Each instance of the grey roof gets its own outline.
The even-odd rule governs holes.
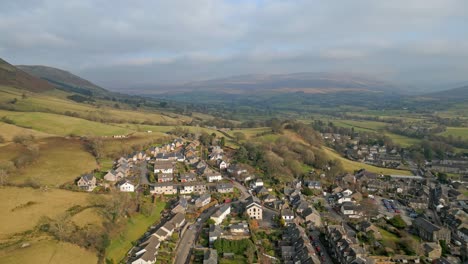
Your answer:
[[[85,180],[86,181],[91,181],[94,177],[94,175],[92,174],[86,174],[81,177],[81,178]]]
[[[421,217],[417,217],[413,222],[413,225],[419,226],[418,227],[423,229],[428,232],[432,233],[433,232],[441,230],[439,229],[441,228],[433,224],[427,220]]]
[[[216,250],[214,249],[210,249],[205,253],[204,257],[203,264],[217,264],[218,262],[218,255]]]
[[[209,230],[209,237],[219,237],[222,233],[223,230],[217,225],[211,224]]]
[[[177,213],[171,220],[171,222],[177,226],[180,226],[185,220],[185,215],[181,213]]]

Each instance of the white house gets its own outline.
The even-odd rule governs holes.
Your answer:
[[[227,169],[228,165],[228,163],[226,163],[226,162],[222,160],[218,160],[218,166],[220,170],[222,170]]]
[[[261,205],[256,202],[252,202],[246,205],[246,212],[248,216],[252,219],[254,219],[261,220],[263,217],[263,210],[261,206]]]
[[[256,188],[264,186],[264,184],[262,180],[263,179],[256,179],[253,183],[252,181],[252,185],[251,183],[252,188]]]
[[[218,181],[222,180],[222,176],[221,174],[212,172],[213,173],[208,173],[206,174],[207,180],[207,181],[211,183],[212,182]]]
[[[342,194],[345,196],[349,196],[353,194],[353,192],[351,190],[347,189],[343,191],[342,190]]]
[[[215,222],[215,225],[217,225],[221,224],[224,219],[230,214],[231,210],[231,208],[229,204],[225,204],[221,206],[210,218],[211,219]]]
[[[154,167],[154,172],[155,174],[159,173],[168,174],[172,174],[173,172],[173,166],[172,162],[155,162]]]
[[[120,191],[123,192],[134,192],[135,188],[135,186],[130,182],[125,180],[125,181],[120,182],[118,186]]]
[[[340,210],[343,215],[354,215],[355,213],[355,208],[354,204],[349,202],[344,202],[346,203],[343,203]]]
[[[285,219],[285,222],[289,222],[293,221],[294,217],[294,213],[289,209],[286,208],[286,209],[281,210],[281,216],[284,221]]]

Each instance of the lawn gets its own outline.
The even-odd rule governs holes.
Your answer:
[[[112,239],[110,244],[106,251],[106,259],[112,259],[116,262],[120,261],[132,247],[132,242],[136,240],[140,237],[147,231],[148,227],[159,221],[161,211],[165,208],[166,204],[165,202],[157,202],[153,214],[147,217],[141,214],[136,215],[129,219],[123,232],[122,232]]]
[[[381,174],[388,175],[394,174],[399,175],[412,175],[411,171],[401,170],[391,169],[378,167],[363,163],[352,161],[345,158],[341,156],[336,152],[333,150],[329,148],[323,147],[325,148],[322,148],[329,157],[333,159],[337,159],[341,161],[345,170],[351,172],[364,168],[368,171]]]
[[[82,174],[90,172],[96,168],[97,168],[97,164],[93,156],[83,149],[82,143],[77,139],[53,138],[49,138],[37,141],[40,147],[38,159],[33,164],[29,165],[25,168],[18,170],[17,173],[9,179],[14,183],[21,183],[29,179],[32,179],[43,185],[47,185],[58,186],[64,183],[73,181],[76,178]]]
[[[23,232],[34,228],[42,216],[54,217],[64,212],[71,207],[77,205],[87,205],[88,198],[90,194],[78,192],[74,192],[57,189],[50,189],[46,191],[39,189],[26,188],[8,187],[2,187],[0,190],[0,211],[3,212],[0,216],[0,238],[7,237],[14,233]],[[27,206],[29,201],[34,203]]]
[[[43,240],[39,241],[33,241],[29,247],[25,248],[5,249],[0,251],[0,263],[11,264],[34,263],[63,264],[61,263],[74,264],[90,264],[98,262],[97,254],[93,252],[72,244],[50,240]]]

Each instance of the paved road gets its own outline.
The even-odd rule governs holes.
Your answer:
[[[225,175],[224,174],[224,179],[231,181],[235,188],[236,187],[241,193],[241,197],[239,199],[240,201],[244,201],[250,196],[251,196],[246,187],[238,182],[232,179]]]
[[[187,263],[190,259],[191,250],[193,247],[201,231],[204,222],[206,222],[212,214],[216,211],[218,207],[213,206],[204,211],[200,216],[201,221],[193,224],[186,230],[179,242],[179,244],[176,250],[177,254],[176,255],[175,264],[183,264]]]
[[[313,231],[309,233],[314,237],[314,241],[316,244],[320,249],[323,254],[324,260],[321,260],[321,258],[322,258],[318,252],[317,253],[318,258],[322,261],[321,262],[321,263],[332,264],[334,263],[328,253],[326,249],[327,249],[321,242],[319,238],[321,233],[316,230],[313,230]],[[315,247],[314,248],[315,250]]]

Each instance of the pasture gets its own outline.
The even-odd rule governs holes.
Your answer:
[[[97,254],[93,252],[80,247],[73,244],[51,240],[38,240],[30,242],[31,246],[24,248],[19,248],[19,247],[0,250],[0,264],[12,264],[35,263],[62,264],[62,263],[73,264],[97,263],[98,259]]]
[[[455,138],[461,137],[464,140],[468,140],[468,127],[447,127],[446,131],[439,134],[439,135],[446,136],[452,136]]]
[[[10,187],[2,187],[0,190],[0,211],[3,212],[0,216],[0,221],[2,224],[0,227],[0,238],[7,238],[13,234],[22,232],[33,229],[37,224],[39,219],[43,216],[47,216],[52,218],[64,212],[68,209],[73,206],[79,205],[83,206],[87,205],[90,194],[78,192],[74,192],[58,189],[50,189],[46,191],[41,189]]]
[[[404,170],[391,169],[378,167],[363,163],[352,161],[345,158],[339,155],[338,153],[331,149],[323,146],[322,150],[327,154],[329,158],[341,160],[343,166],[346,171],[351,172],[361,169],[365,169],[368,171],[381,174],[388,175],[394,174],[399,175],[412,175],[412,173],[408,171]]]
[[[18,170],[15,174],[10,177],[11,183],[22,183],[30,179],[42,185],[56,186],[73,181],[80,175],[91,171],[97,168],[97,164],[94,157],[84,149],[81,142],[76,139],[55,138],[41,139],[37,143],[39,146],[39,156],[35,162],[23,168]]]

